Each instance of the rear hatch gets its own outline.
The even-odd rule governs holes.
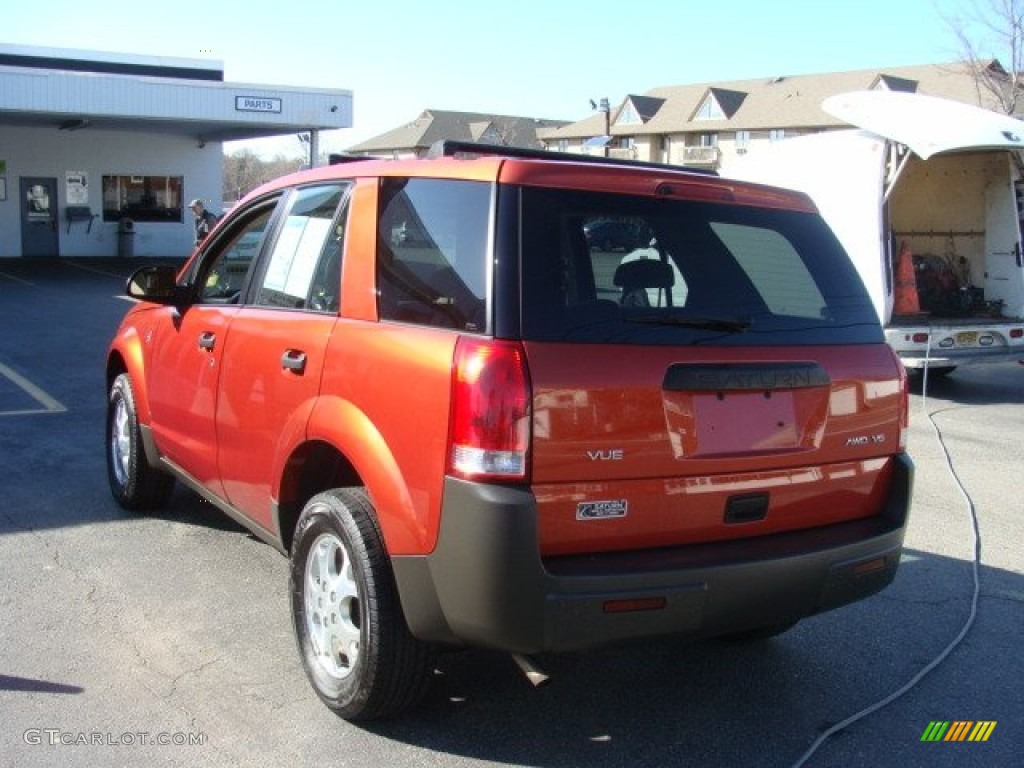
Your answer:
[[[547,555],[659,547],[747,537],[830,524],[880,514],[888,490],[892,455],[900,451],[903,399],[901,369],[887,346],[860,279],[830,231],[802,198],[790,198],[788,207],[767,190],[760,206],[757,188],[704,180],[697,200],[682,182],[668,185],[661,179],[647,195],[523,186],[503,188],[499,201],[499,254],[519,253],[520,313],[499,309],[499,318],[516,317],[525,348],[533,391],[532,485],[538,501],[542,550]],[[606,250],[585,233],[610,220],[639,247],[615,245]],[[717,183],[726,191],[710,201]],[[625,187],[640,188],[634,177]]]
[[[905,145],[923,159],[942,153],[986,149],[1024,150],[1024,123],[1015,118],[963,103],[913,93],[880,91],[859,91],[840,94],[827,98],[822,105],[824,111],[853,125],[885,138]]]

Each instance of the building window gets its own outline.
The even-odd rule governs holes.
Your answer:
[[[694,116],[693,120],[720,120],[727,118],[716,98],[709,92],[701,104]]]
[[[569,143],[568,139],[562,138],[557,140],[557,151],[564,153],[569,151]]]
[[[703,133],[698,136],[699,141],[698,146],[703,147],[716,147],[718,143],[718,133]]]
[[[621,149],[633,149],[635,146],[635,138],[630,136],[631,137],[620,137],[618,140],[618,147]]]
[[[179,223],[183,221],[183,176],[162,176],[104,175],[102,179],[103,221],[112,222],[127,218],[137,221]]]
[[[772,142],[779,141],[785,138],[786,133],[785,129],[771,129],[769,132],[769,140]]]
[[[633,125],[642,123],[642,120],[631,101],[627,101],[622,108],[616,120],[616,125]]]
[[[740,130],[736,132],[735,143],[737,149],[747,149],[750,142],[750,130]]]

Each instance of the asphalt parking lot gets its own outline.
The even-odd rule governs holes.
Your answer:
[[[957,372],[914,395],[910,447],[918,472],[906,555],[894,585],[876,598],[804,621],[781,638],[754,645],[666,643],[540,658],[552,681],[534,690],[506,655],[473,651],[443,656],[427,706],[399,721],[360,727],[338,720],[321,705],[305,680],[294,645],[286,602],[287,561],[196,497],[179,487],[169,507],[156,516],[132,516],[115,505],[107,489],[103,440],[105,400],[102,365],[107,343],[128,303],[118,295],[130,265],[111,261],[0,262],[0,580],[0,767],[145,765],[264,766],[294,765],[479,767],[789,766],[795,764],[822,732],[902,688],[948,647],[972,614],[974,552],[970,506],[948,470],[955,467],[977,515],[982,550],[975,621],[961,644],[902,697],[831,737],[807,761],[806,766],[1000,766],[1019,764],[1024,742],[1024,534],[1024,407],[1024,366],[1004,365]],[[996,722],[986,742],[927,742],[921,738],[932,721]],[[932,413],[950,458],[948,462],[927,414]]]

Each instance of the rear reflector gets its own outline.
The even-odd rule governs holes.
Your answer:
[[[665,597],[652,597],[650,598],[622,599],[606,601],[603,606],[604,613],[618,613],[657,610],[665,609],[667,602]]]
[[[906,451],[908,442],[910,411],[908,374],[898,356],[892,351],[893,360],[898,372],[899,389],[900,393],[899,410],[899,425],[898,446],[901,451]]]
[[[861,576],[885,570],[887,566],[887,560],[883,557],[879,557],[871,560],[859,563],[853,566],[853,571],[856,576]]]

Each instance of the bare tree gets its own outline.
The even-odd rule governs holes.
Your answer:
[[[296,171],[304,162],[303,158],[286,157],[279,154],[271,160],[265,160],[250,149],[243,149],[225,156],[224,161],[223,190],[224,200],[237,200],[258,186],[274,178]]]
[[[1001,111],[1009,115],[1016,114],[1024,92],[1021,79],[1024,74],[1024,0],[971,0],[962,15],[945,17],[957,40],[961,53],[977,84],[980,102],[983,95],[988,95]]]
[[[243,149],[226,155],[224,159],[223,182],[223,200],[237,200],[261,182],[263,162],[252,149]]]

